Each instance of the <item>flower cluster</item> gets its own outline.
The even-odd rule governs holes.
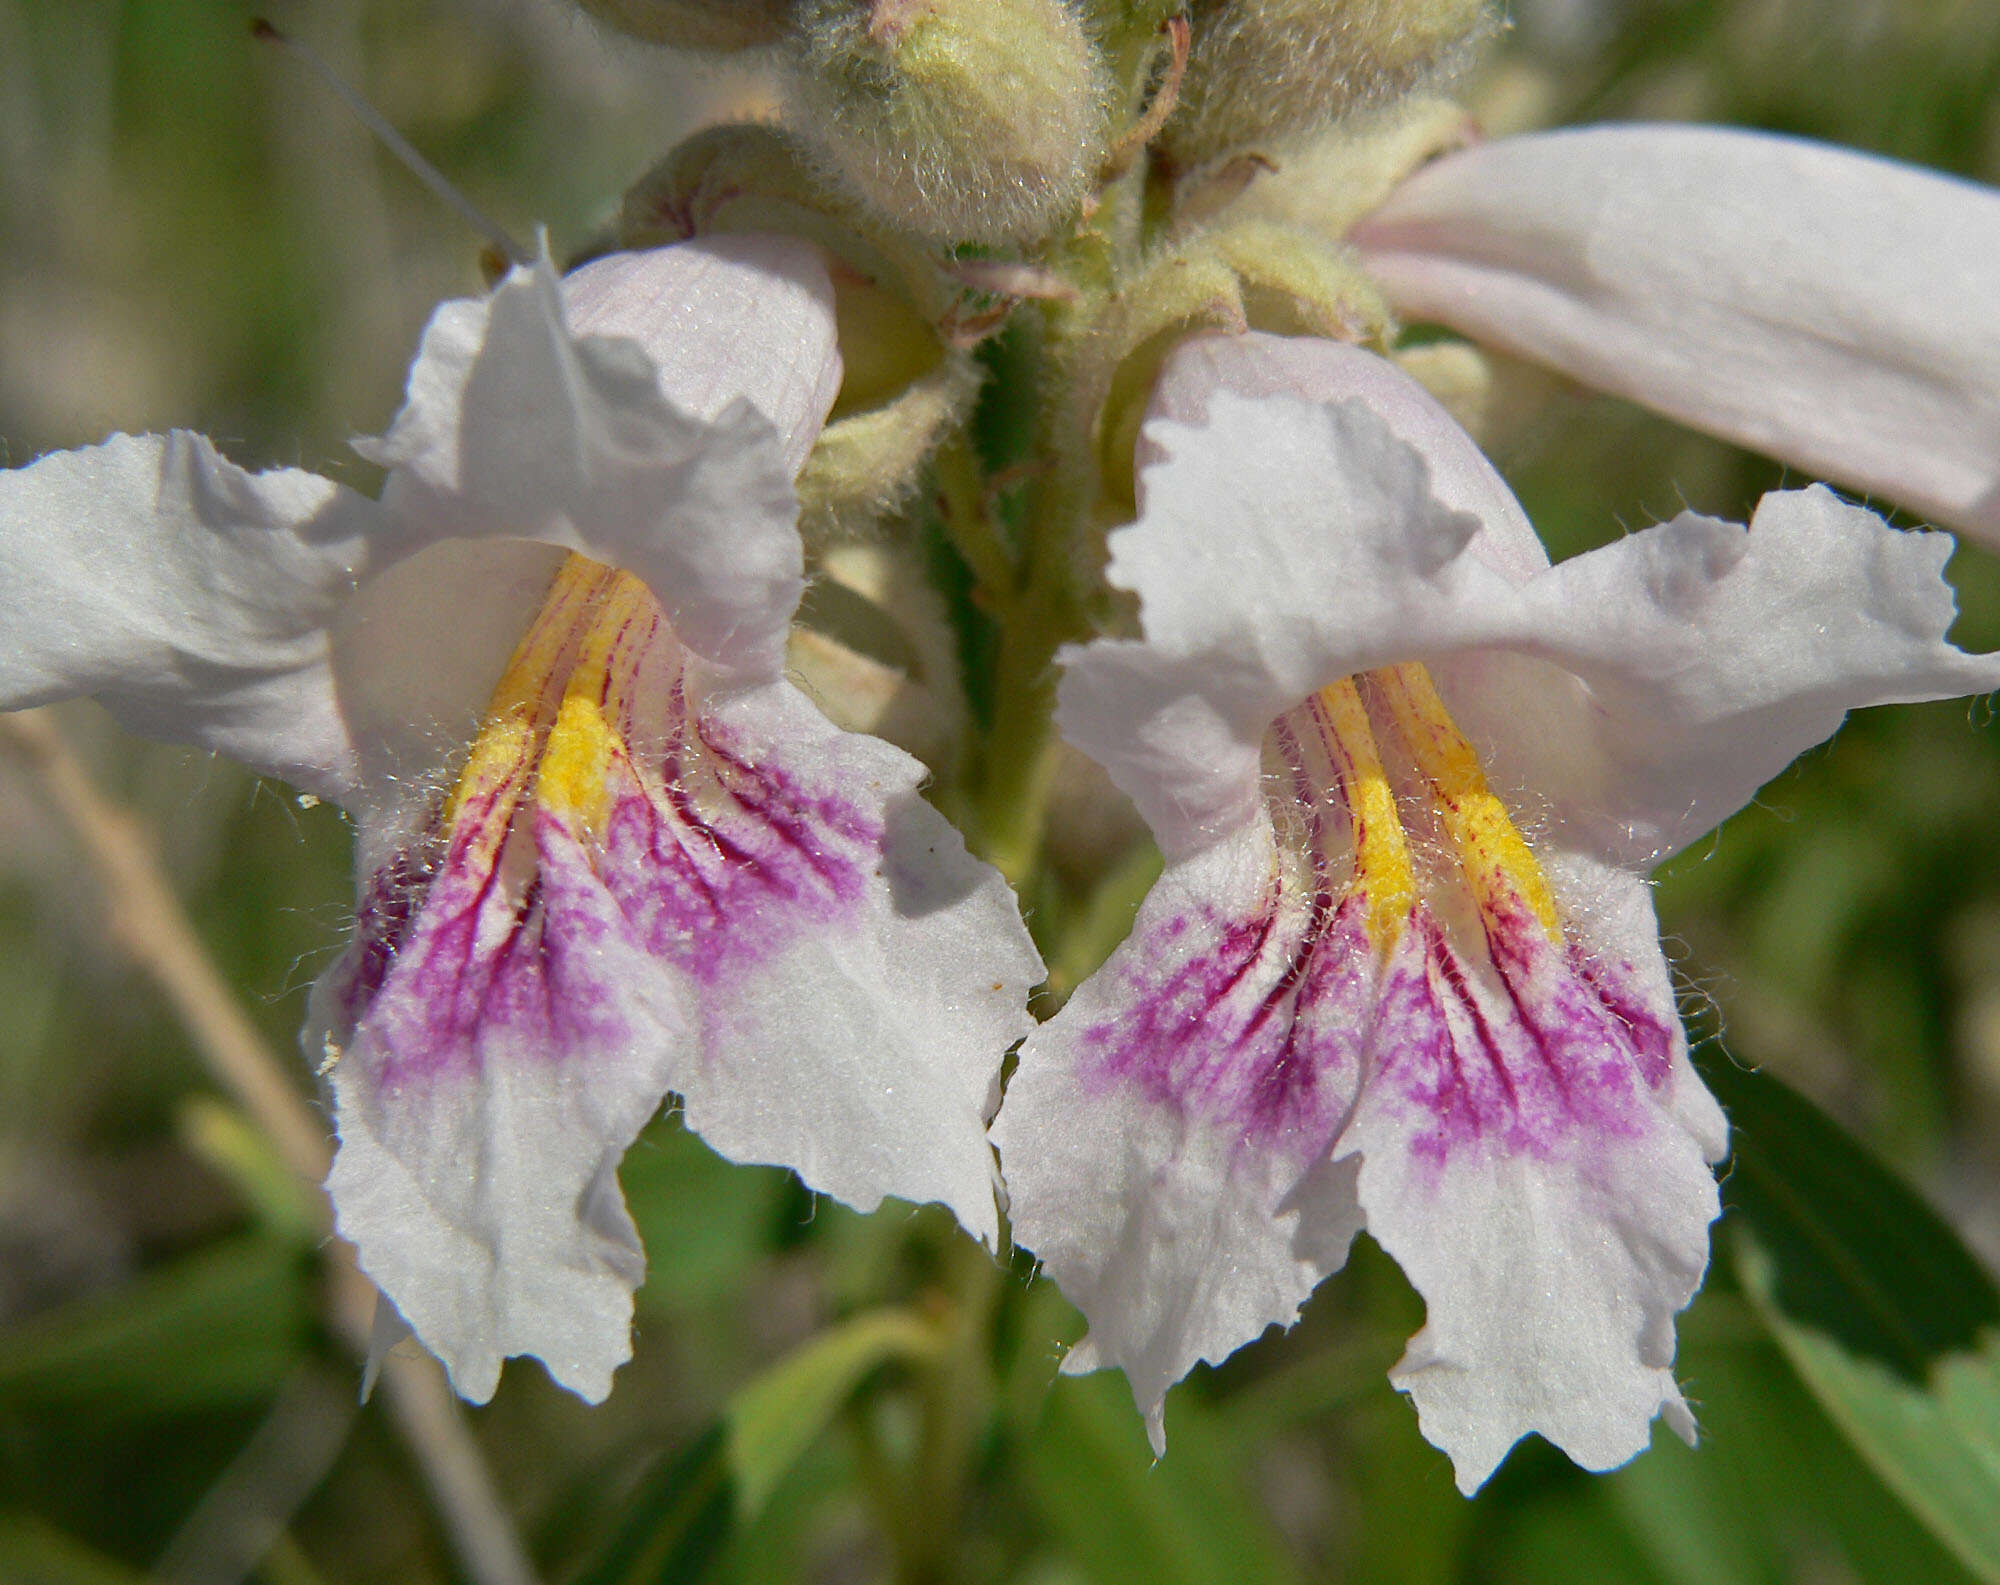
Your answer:
[[[1122,1368],[1159,1450],[1169,1386],[1294,1315],[1364,1227],[1402,1266],[1429,1309],[1395,1376],[1469,1492],[1531,1431],[1599,1469],[1694,1421],[1673,1377],[1674,1319],[1702,1280],[1728,1130],[1690,1061],[1645,876],[1729,815],[1853,708],[2000,689],[2000,659],[1953,648],[1947,536],[1897,529],[1821,485],[1766,495],[1747,527],[1691,512],[1557,565],[1471,435],[1397,360],[1397,315],[1441,323],[1974,534],[2000,534],[2000,195],[1853,154],[1748,133],[1682,128],[1587,129],[1463,148],[1463,121],[1423,101],[1355,120],[1437,77],[1484,25],[1463,3],[1311,38],[1327,92],[1305,101],[1231,91],[1310,5],[1105,22],[1062,0],[996,6],[592,4],[614,23],[707,48],[782,41],[800,137],[748,127],[684,149],[628,201],[619,247],[561,279],[546,260],[434,315],[389,430],[362,450],[388,470],[379,500],[301,472],[244,473],[196,435],[121,437],[0,475],[0,708],[92,694],[135,731],[198,742],[344,805],[358,824],[353,942],[315,988],[305,1048],[329,1086],[340,1142],[329,1189],[363,1267],[468,1398],[485,1400],[514,1354],[596,1401],[625,1357],[643,1257],[616,1180],[620,1156],[670,1094],[709,1144],[857,1206],[935,1200],[996,1249],[1002,1217],[1090,1322],[1064,1369]],[[923,510],[933,494],[1000,630],[997,696],[954,806],[995,865],[976,857],[921,789],[936,766],[835,720],[848,702],[787,657],[810,564],[802,531]],[[1166,862],[1127,939],[1042,1023],[1027,1008],[1044,968],[1009,885],[1030,882],[1061,754],[1092,758],[1140,811]],[[981,377],[974,348],[1033,313],[1049,348],[1040,386],[1008,392],[1041,438],[1028,528],[1010,538],[957,441]],[[1057,100],[1025,128],[1013,78]],[[1258,150],[1323,136],[1288,172]]]

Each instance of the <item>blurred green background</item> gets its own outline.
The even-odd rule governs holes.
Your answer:
[[[1725,1225],[1709,1289],[1683,1321],[1681,1371],[1708,1435],[1698,1454],[1668,1439],[1621,1474],[1589,1479],[1534,1443],[1469,1505],[1382,1375],[1422,1312],[1395,1270],[1366,1243],[1288,1337],[1266,1340],[1176,1392],[1169,1458],[1154,1466],[1120,1378],[1051,1383],[1077,1319],[1049,1284],[993,1270],[931,1212],[855,1217],[775,1171],[726,1167],[666,1118],[628,1158],[623,1179],[651,1256],[632,1362],[605,1408],[579,1405],[524,1362],[471,1420],[510,1514],[547,1579],[1206,1581],[1950,1582],[1999,1575],[2000,1376],[1949,1392],[1936,1362],[1981,1359],[2000,1305],[1946,1230],[1780,1090],[1734,1096],[1744,1140]],[[0,1581],[447,1581],[457,1566],[417,1468],[328,1331],[313,1237],[266,1195],[187,1036],[108,939],[104,901],[21,767],[0,753]],[[0,0],[0,448],[12,464],[119,429],[199,428],[245,464],[299,463],[367,487],[343,441],[387,421],[415,335],[436,299],[477,288],[476,244],[291,62],[250,41],[251,8],[224,0]],[[1815,1100],[1939,1209],[1989,1264],[2000,1247],[2000,738],[1983,707],[1955,703],[1861,717],[1661,878],[1661,915],[1698,1026]],[[1824,137],[1990,181],[2000,180],[2000,4],[1978,0],[1525,0],[1469,96],[1495,130],[1611,116],[1724,120]],[[682,131],[756,95],[755,78],[613,40],[552,0],[300,0],[267,11],[322,51],[477,201],[518,234],[546,224],[559,257]],[[124,738],[87,705],[60,714],[102,784],[145,819],[206,943],[278,1052],[291,1059],[306,986],[341,946],[350,891],[344,822],[220,761]],[[1605,400],[1518,372],[1500,457],[1559,555],[1692,506],[1740,519],[1778,470]],[[1970,548],[1955,561],[1964,645],[2000,648],[2000,561]],[[1933,1405],[1952,1434],[1896,1451]],[[1883,1361],[1886,1381],[1841,1388],[1852,1359]]]

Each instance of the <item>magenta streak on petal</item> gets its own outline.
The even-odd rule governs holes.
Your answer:
[[[1084,1078],[1093,1089],[1132,1081],[1157,1102],[1225,1121],[1247,1145],[1286,1144],[1308,1159],[1324,1151],[1344,1119],[1350,1086],[1337,1081],[1358,1071],[1358,1050],[1370,1010],[1375,970],[1365,928],[1365,900],[1354,894],[1337,903],[1328,874],[1318,801],[1289,728],[1279,725],[1277,740],[1293,769],[1293,789],[1307,820],[1314,878],[1312,896],[1303,910],[1287,905],[1284,875],[1275,872],[1249,916],[1226,920],[1205,912],[1198,927],[1184,914],[1165,920],[1138,943],[1127,973],[1127,995],[1116,1016],[1087,1025],[1081,1038],[1090,1058]],[[1271,976],[1264,989],[1247,996],[1243,988],[1260,969]]]
[[[373,875],[357,908],[354,939],[332,971],[327,988],[336,1026],[330,1033],[342,1040],[376,997],[417,915],[419,903],[435,867],[435,860],[425,855],[438,844],[434,821],[416,845],[398,853]]]
[[[621,1037],[625,1027],[585,941],[551,928],[542,873],[536,874],[516,898],[491,867],[483,875],[448,864],[430,890],[416,924],[355,1033],[356,1059],[369,1063],[379,1088],[392,1093],[410,1083],[477,1075],[493,1054],[553,1061],[604,1048]]]
[[[1412,1149],[1420,1156],[1439,1162],[1457,1148],[1507,1128],[1519,1110],[1519,1098],[1503,1052],[1459,962],[1427,908],[1415,908],[1389,966],[1374,1031],[1376,1069],[1371,1083],[1390,1083],[1429,1121],[1413,1136]]]
[[[843,799],[806,787],[773,762],[755,763],[721,744],[721,734],[710,723],[691,722],[679,684],[673,691],[674,719],[654,776],[620,756],[607,780],[612,804],[596,858],[598,873],[642,950],[707,984],[782,949],[805,931],[826,925],[856,905],[881,846],[882,830]],[[711,796],[698,798],[693,786],[705,777]]]
[[[1518,1154],[1544,1156],[1575,1137],[1628,1137],[1643,1131],[1648,1117],[1640,1086],[1663,1083],[1672,1048],[1673,1030],[1627,993],[1607,994],[1605,977],[1573,948],[1553,943],[1531,911],[1516,900],[1485,910],[1482,922],[1491,965],[1468,966],[1427,910],[1419,909],[1411,921],[1412,951],[1398,953],[1376,1029],[1377,1072],[1429,1121],[1412,1138],[1414,1153],[1437,1162],[1481,1142]]]

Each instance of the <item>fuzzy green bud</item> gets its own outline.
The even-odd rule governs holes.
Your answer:
[[[844,375],[837,403],[798,481],[802,530],[815,548],[866,533],[908,500],[934,447],[964,419],[978,390],[978,367],[970,357],[946,346],[939,327],[965,289],[926,252],[876,227],[841,195],[829,193],[800,160],[794,140],[780,129],[748,124],[711,127],[677,147],[626,194],[614,235],[616,246],[643,247],[717,232],[778,231],[811,240],[827,251]]]
[[[1105,156],[1109,98],[1103,64],[1074,7],[1065,0],[802,0],[787,56],[788,120],[828,174],[871,212],[932,242],[1026,243],[1048,235],[1080,207]]]
[[[1462,69],[1494,24],[1488,0],[1194,0],[1190,63],[1178,107],[1159,145],[1181,166],[1193,166],[1241,149],[1286,141],[1328,125],[1351,113],[1377,107]]]
[[[792,7],[791,0],[578,0],[582,7],[606,24],[638,38],[680,49],[725,52],[772,44],[779,40]]]

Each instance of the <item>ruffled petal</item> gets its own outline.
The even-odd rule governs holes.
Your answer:
[[[635,573],[654,590],[687,647],[747,682],[769,681],[782,671],[785,634],[803,588],[803,561],[785,446],[804,430],[782,437],[752,399],[760,391],[783,413],[799,410],[794,373],[833,360],[831,310],[785,276],[772,278],[767,291],[774,314],[793,313],[802,344],[823,346],[825,358],[781,355],[761,330],[732,340],[717,323],[701,344],[713,350],[706,383],[679,358],[669,373],[707,406],[739,393],[711,417],[687,410],[662,393],[659,372],[643,349],[630,341],[572,335],[552,269],[545,263],[516,271],[486,298],[451,302],[436,311],[411,370],[406,403],[385,437],[360,449],[392,469],[383,504],[423,540],[504,536],[545,540]],[[700,286],[708,296],[731,268],[751,276],[741,295],[756,300],[761,266],[708,253]],[[611,306],[589,293],[598,321],[631,329],[631,301]]]
[[[93,693],[129,728],[144,735],[197,742],[328,798],[347,800],[360,779],[359,749],[341,713],[329,659],[328,624],[381,549],[376,505],[321,477],[291,469],[253,475],[227,462],[200,436],[178,432],[165,436],[118,436],[100,446],[49,455],[28,467],[0,473],[0,623],[9,637],[0,654],[0,710]]]
[[[712,701],[699,722],[699,738],[727,784],[733,809],[711,823],[718,852],[684,826],[673,833],[630,803],[631,826],[607,836],[597,867],[628,921],[682,976],[697,1017],[696,1043],[677,1058],[673,1088],[685,1098],[689,1126],[732,1158],[792,1165],[808,1185],[866,1211],[886,1196],[944,1203],[975,1236],[996,1241],[995,1177],[985,1135],[1006,1050],[1032,1028],[1025,997],[1044,972],[1003,877],[967,854],[958,832],[916,794],[925,768],[884,741],[835,729],[789,683]]]
[[[1218,387],[1207,394],[1205,425],[1149,417],[1143,431],[1153,460],[1141,476],[1141,518],[1112,535],[1109,580],[1139,595],[1146,638],[1065,649],[1057,717],[1065,738],[1100,762],[1139,808],[1171,857],[1245,824],[1257,803],[1260,746],[1270,721],[1327,682],[1410,654],[1413,634],[1438,635],[1461,647],[1518,626],[1514,585],[1486,556],[1468,554],[1483,521],[1436,498],[1424,459],[1365,398],[1327,404],[1280,395],[1249,399]]]
[[[1833,735],[1849,708],[1985,693],[2000,687],[2000,655],[1969,655],[1946,642],[1956,605],[1942,569],[1953,548],[1949,535],[1899,532],[1822,487],[1766,495],[1748,528],[1690,514],[1572,559],[1522,586],[1523,627],[1507,640],[1513,655],[1473,654],[1438,667],[1438,680],[1463,727],[1489,751],[1495,776],[1529,794],[1559,839],[1629,866],[1649,867],[1714,828],[1800,753]]]
[[[1551,568],[1527,546],[1518,506],[1460,429],[1410,379],[1385,361],[1334,343],[1243,336],[1195,342],[1168,370],[1146,429],[1141,520],[1111,536],[1113,581],[1139,594],[1146,637],[1068,651],[1058,721],[1138,804],[1169,852],[1183,851],[1244,820],[1258,799],[1258,748],[1267,722],[1328,680],[1421,656],[1503,790],[1518,797],[1545,837],[1627,866],[1649,866],[1713,828],[1799,753],[1833,733],[1847,709],[2000,689],[2000,656],[1967,655],[1946,642],[1955,602],[1941,575],[1949,536],[1900,533],[1821,487],[1767,496],[1749,529],[1690,514]]]
[[[1274,1324],[1289,1325],[1316,1284],[1341,1265],[1360,1222],[1352,1163],[1332,1162],[1328,1152],[1356,1091],[1374,986],[1374,955],[1354,904],[1345,906],[1287,879],[1265,817],[1167,869],[1148,895],[1128,940],[1025,1045],[993,1132],[1008,1188],[1012,1230],[1090,1321],[1090,1333],[1065,1359],[1065,1371],[1123,1368],[1157,1451],[1164,1450],[1164,1395],[1198,1360],[1218,1361]]]
[[[574,270],[560,283],[569,325],[574,335],[624,338],[637,343],[654,365],[660,390],[676,409],[711,422],[738,399],[746,399],[774,426],[790,472],[795,475],[809,454],[839,391],[843,371],[833,332],[835,299],[819,251],[797,238],[760,234],[707,236],[669,247],[607,254]]]
[[[1148,404],[1147,419],[1200,427],[1209,420],[1211,399],[1221,390],[1248,399],[1284,396],[1325,404],[1360,400],[1385,424],[1392,435],[1423,455],[1431,497],[1448,510],[1471,515],[1481,525],[1466,547],[1517,583],[1548,567],[1547,553],[1519,501],[1471,436],[1426,389],[1388,360],[1349,344],[1253,331],[1235,334],[1206,334],[1183,341],[1163,367]],[[1166,454],[1150,428],[1145,427],[1134,454],[1141,471]]]
[[[685,1097],[688,1124],[726,1155],[793,1166],[810,1186],[870,1209],[886,1195],[943,1202],[989,1243],[998,1236],[992,1158],[984,1134],[1006,1048],[1027,1030],[1026,991],[1042,971],[1006,885],[915,794],[922,767],[885,743],[836,730],[786,682],[744,691],[684,648],[636,578],[579,560],[565,566],[514,656],[461,781],[431,815],[430,838],[388,859],[366,885],[354,947],[315,993],[339,1104],[342,1145],[332,1184],[342,1231],[357,1243],[362,1263],[470,1397],[489,1394],[504,1356],[537,1353],[560,1382],[594,1400],[629,1351],[630,1296],[643,1266],[614,1178],[619,1156],[670,1090]]]
[[[1404,315],[1442,322],[1707,431],[1989,538],[2000,535],[2000,302],[1993,262],[2000,254],[2000,193],[1867,155],[1766,134],[1706,127],[1599,127],[1503,139],[1446,157],[1416,175],[1353,234],[1368,268]]]
[[[1369,1073],[1336,1154],[1359,1163],[1358,1192],[1370,1234],[1394,1257],[1425,1300],[1428,1320],[1391,1376],[1416,1402],[1424,1435],[1452,1458],[1461,1490],[1476,1491],[1522,1435],[1539,1431],[1587,1469],[1610,1469],[1645,1447],[1656,1414],[1691,1439],[1694,1425],[1672,1377],[1673,1318],[1698,1287],[1719,1202],[1708,1164],[1721,1154],[1719,1115],[1685,1061],[1685,1041],[1651,941],[1635,964],[1551,939],[1526,910],[1488,912],[1482,958],[1468,959],[1421,909],[1404,937],[1381,998]],[[1623,879],[1643,899],[1643,882]]]
[[[643,1277],[644,1257],[615,1179],[617,1163],[669,1090],[669,1052],[687,1039],[688,1017],[660,976],[621,940],[618,918],[555,833],[537,829],[540,877],[529,893],[472,837],[454,846],[431,879],[393,871],[377,876],[362,906],[356,943],[343,963],[315,987],[314,1023],[331,1070],[341,1140],[329,1183],[341,1233],[356,1245],[362,1267],[448,1369],[457,1392],[478,1403],[492,1397],[504,1357],[536,1354],[557,1381],[593,1403],[608,1395],[613,1370],[630,1355],[631,1294]]]

